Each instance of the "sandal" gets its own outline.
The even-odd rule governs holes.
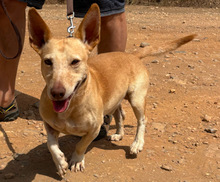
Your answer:
[[[15,98],[12,103],[6,108],[0,107],[0,122],[3,121],[3,122],[6,121],[12,121],[16,120],[19,115],[19,112],[16,100]]]

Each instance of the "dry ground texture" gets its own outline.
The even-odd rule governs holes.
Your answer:
[[[127,52],[131,52],[140,48],[140,43],[156,45],[193,33],[198,34],[197,38],[192,42],[174,51],[159,57],[149,57],[144,59],[150,75],[150,87],[148,95],[147,110],[148,121],[146,130],[144,150],[135,158],[129,154],[129,146],[132,142],[136,128],[136,121],[128,103],[123,101],[123,107],[126,111],[125,130],[125,136],[123,140],[118,142],[111,142],[104,139],[91,144],[86,155],[86,170],[82,173],[68,172],[65,179],[61,179],[57,174],[56,169],[46,145],[46,136],[42,121],[38,112],[38,101],[44,85],[40,70],[40,60],[38,56],[29,46],[27,32],[25,44],[21,59],[17,77],[17,99],[21,115],[15,122],[0,123],[0,181],[19,182],[27,182],[86,181],[113,181],[168,182],[215,182],[220,181],[220,75],[220,9],[203,9],[168,7],[127,6],[128,37]],[[47,5],[39,12],[51,28],[55,37],[67,37],[66,29],[69,23],[66,19],[66,10],[65,5]],[[60,136],[60,147],[69,159],[79,138],[71,136]],[[115,132],[115,124],[113,120],[109,133]],[[75,18],[74,22],[78,25],[81,20]]]

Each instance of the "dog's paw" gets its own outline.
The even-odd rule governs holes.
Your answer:
[[[85,164],[84,155],[82,156],[78,156],[74,153],[71,160],[70,159],[69,166],[70,170],[75,172],[82,171],[80,172],[84,171],[85,167]]]
[[[68,167],[68,163],[65,161],[63,161],[57,166],[59,175],[60,175],[63,179],[65,174],[66,174]]]
[[[120,134],[115,134],[108,136],[108,140],[113,141],[118,141],[122,140],[123,136]]]
[[[69,164],[69,166],[70,170],[75,172],[82,171],[80,172],[84,171],[85,167],[85,165],[84,160],[83,160],[79,162],[77,162],[73,160],[71,160]]]
[[[132,154],[136,154],[136,155],[143,150],[144,141],[136,140],[138,141],[134,141],[130,147],[130,153]]]
[[[66,173],[68,168],[68,164],[65,159],[65,157],[63,153],[60,153],[56,159],[54,161],[58,171],[59,175],[63,178],[64,178],[64,176]]]

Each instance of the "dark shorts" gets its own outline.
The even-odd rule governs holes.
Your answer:
[[[100,8],[101,16],[107,16],[121,13],[125,11],[124,6],[125,8],[125,0],[73,0],[74,4],[74,12],[76,17],[84,17],[84,16],[90,7],[93,3],[97,3],[98,4]]]
[[[46,0],[18,0],[20,1],[28,3],[27,4],[27,6],[31,7],[35,7],[37,9],[41,9],[45,1]]]

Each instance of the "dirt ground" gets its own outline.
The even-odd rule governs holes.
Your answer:
[[[21,114],[17,121],[0,124],[0,181],[21,182],[28,182],[33,181],[37,182],[74,181],[113,181],[168,182],[211,182],[220,181],[220,72],[220,9],[207,9],[131,6],[126,6],[128,31],[127,53],[140,48],[140,42],[156,45],[193,33],[199,34],[194,41],[174,51],[158,57],[149,57],[144,59],[150,75],[150,87],[148,95],[147,109],[148,121],[146,129],[144,150],[136,157],[129,155],[129,146],[133,140],[136,129],[136,121],[128,103],[123,101],[123,107],[126,111],[125,130],[124,140],[117,142],[111,142],[104,139],[92,143],[88,149],[85,160],[86,171],[76,173],[68,171],[64,180],[59,177],[46,144],[46,136],[42,121],[38,112],[38,103],[41,92],[44,86],[44,82],[41,76],[39,56],[30,48],[28,41],[28,32],[26,36],[25,44],[20,63],[17,78],[17,99]],[[66,29],[69,24],[65,17],[66,9],[65,5],[46,5],[40,13],[51,29],[55,37],[67,37]],[[72,136],[62,136],[60,138],[60,147],[69,159],[79,138]],[[109,133],[115,132],[115,123],[112,121]],[[81,19],[75,19],[74,22],[78,25]]]

